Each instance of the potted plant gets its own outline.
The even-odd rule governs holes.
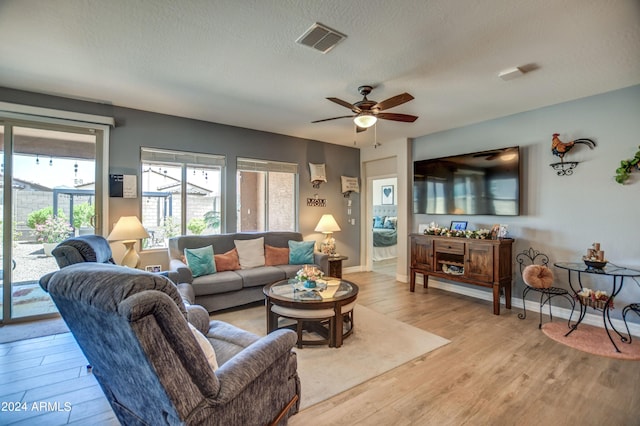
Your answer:
[[[95,206],[86,202],[80,204],[74,205],[73,210],[73,225],[75,229],[79,235],[92,234],[93,232],[93,225],[92,223],[95,212]]]
[[[630,177],[631,172],[635,169],[636,170],[640,170],[640,150],[635,153],[634,157],[626,160],[621,160],[620,167],[616,169],[616,175],[615,179],[618,184],[624,184]]]
[[[207,224],[205,223],[204,219],[200,218],[192,218],[187,225],[187,229],[192,232],[192,234],[196,235],[200,235],[207,228]]]
[[[44,251],[46,256],[51,256],[51,250],[59,243],[68,238],[73,231],[73,227],[71,227],[66,218],[59,216],[53,217],[51,216],[46,219],[44,223],[36,225],[34,233],[37,241],[43,244]]]
[[[221,218],[219,212],[216,212],[212,210],[213,211],[209,211],[204,214],[204,220],[207,228],[211,229],[215,231],[216,229],[220,227]]]

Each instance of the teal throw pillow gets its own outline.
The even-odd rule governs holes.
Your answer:
[[[291,240],[288,241],[289,249],[289,264],[299,265],[308,264],[314,264],[314,251],[315,241],[304,241],[300,242]]]
[[[212,246],[201,247],[203,248],[189,249],[184,248],[184,253],[187,264],[191,270],[194,278],[199,276],[208,275],[216,273],[216,269],[214,259],[214,254]]]
[[[383,228],[385,219],[385,216],[374,216],[374,219],[373,228]]]

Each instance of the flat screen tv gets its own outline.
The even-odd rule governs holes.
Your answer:
[[[434,159],[414,161],[413,182],[413,213],[418,214],[479,215],[514,216],[520,215],[520,151],[518,146]]]

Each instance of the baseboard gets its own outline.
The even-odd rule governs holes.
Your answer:
[[[429,287],[431,287],[475,298],[492,302],[493,300],[492,292],[485,291],[438,280],[434,278],[429,278]],[[591,313],[587,313],[581,323],[603,328],[603,324],[602,315]],[[561,318],[568,320],[571,310],[564,308],[552,306],[551,312],[554,317]],[[633,336],[640,336],[640,324],[631,322],[628,322],[629,330]],[[539,313],[539,302],[532,300],[527,300],[529,303],[527,311],[534,312],[537,316]],[[612,319],[612,323],[616,329],[621,331],[626,330],[624,322],[619,319]],[[512,298],[512,308],[523,309],[522,298]],[[416,286],[423,284],[422,276],[416,277]],[[501,304],[504,304],[504,296],[501,294]],[[548,309],[546,306],[544,310],[548,313]],[[574,320],[576,317],[576,313],[574,313]]]
[[[361,268],[363,267],[359,265],[358,266],[344,267],[342,272],[343,274],[352,273],[362,272],[365,269]]]

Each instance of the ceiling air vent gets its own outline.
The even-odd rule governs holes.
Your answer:
[[[315,49],[323,53],[329,52],[332,48],[346,37],[346,35],[340,33],[330,28],[318,23],[315,23],[301,36],[295,41],[298,43]]]

